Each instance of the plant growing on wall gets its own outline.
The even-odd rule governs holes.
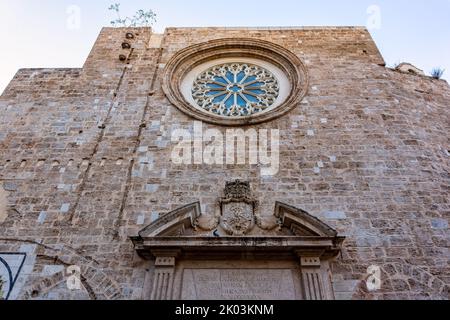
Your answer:
[[[431,73],[431,76],[436,79],[441,79],[445,71],[444,69],[440,68],[434,68]]]
[[[151,10],[146,11],[141,9],[136,12],[133,17],[126,17],[122,18],[120,11],[120,3],[115,3],[107,9],[116,13],[116,19],[111,21],[111,25],[114,27],[149,27],[153,25],[156,21],[156,14]]]

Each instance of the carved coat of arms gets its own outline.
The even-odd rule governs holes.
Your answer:
[[[252,230],[255,225],[255,209],[256,201],[251,196],[250,184],[247,182],[242,182],[238,180],[238,181],[227,183],[225,190],[225,197],[220,201],[222,210],[222,215],[220,221],[221,226],[229,235],[236,236],[241,236],[246,234]]]
[[[254,225],[253,207],[245,203],[232,203],[223,205],[223,211],[222,215],[221,224],[222,228],[230,234],[238,236],[244,235],[252,229]]]

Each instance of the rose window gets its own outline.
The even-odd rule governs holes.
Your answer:
[[[192,96],[196,104],[204,110],[217,115],[231,117],[235,117],[250,116],[264,111],[270,108],[276,101],[280,93],[280,87],[277,79],[274,74],[266,69],[259,66],[247,63],[230,63],[215,66],[200,74],[194,82],[192,89]]]

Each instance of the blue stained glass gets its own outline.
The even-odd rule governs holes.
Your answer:
[[[265,91],[258,89],[250,89],[252,90],[246,89],[248,91],[252,93],[260,95],[258,94],[264,94],[265,92]]]
[[[198,105],[210,112],[230,117],[247,116],[264,111],[270,107],[278,96],[279,90],[277,79],[268,71],[258,66],[245,64],[226,64],[219,66],[215,66],[201,75],[198,80],[196,92],[193,91],[193,96]]]
[[[239,83],[243,80],[245,76],[245,72],[241,71],[242,72],[238,73],[237,78],[237,82],[239,82]]]
[[[256,80],[258,78],[255,76],[250,76],[248,77],[247,77],[243,83],[245,84],[246,83],[251,82]]]
[[[226,96],[226,94],[224,94],[222,95],[217,97],[213,99],[213,103],[219,103],[223,101],[223,100]]]
[[[224,94],[226,92],[222,91],[210,91],[206,94],[209,95],[216,95],[220,93]]]
[[[237,97],[237,101],[238,105],[243,106],[247,105],[246,104],[246,101],[240,96],[242,95],[238,95]]]
[[[234,85],[230,87],[230,90],[236,93],[237,92],[241,91],[242,90],[240,86],[236,85]]]
[[[258,99],[255,97],[251,95],[245,94],[244,95],[247,99],[248,100],[251,102],[258,102]]]
[[[225,89],[225,86],[219,85],[214,83],[210,83],[206,85],[211,88],[223,89],[221,88]]]
[[[224,83],[225,85],[229,83],[223,78],[221,77],[217,77],[216,76],[215,81],[220,83]]]
[[[254,82],[256,83],[249,84],[248,87],[249,88],[255,87],[259,87],[264,86],[265,83],[261,82]]]
[[[227,100],[225,103],[225,105],[227,108],[231,108],[229,107],[233,106],[234,102],[234,95],[231,95]]]
[[[226,78],[232,83],[236,82],[234,80],[234,74],[229,71],[226,73]]]

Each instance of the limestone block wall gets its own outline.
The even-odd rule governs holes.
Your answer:
[[[254,195],[260,199],[260,211],[271,216],[276,200],[305,210],[334,227],[347,238],[343,254],[333,265],[334,287],[337,299],[409,299],[448,298],[449,273],[449,113],[450,91],[447,82],[398,72],[385,68],[383,59],[366,29],[348,28],[168,28],[162,36],[148,29],[103,28],[82,69],[32,69],[20,70],[0,98],[0,253],[22,252],[23,246],[27,244],[28,271],[20,274],[15,289],[17,299],[140,299],[143,295],[146,263],[135,254],[129,238],[160,215],[199,200],[204,214],[215,214],[226,181],[240,178],[251,182]],[[161,88],[163,67],[176,52],[191,45],[214,39],[244,37],[266,40],[281,45],[296,54],[308,68],[310,83],[307,95],[295,110],[280,118],[252,127],[281,130],[280,172],[272,178],[261,177],[258,166],[213,166],[203,165],[181,166],[171,163],[171,132],[178,128],[192,129],[194,119],[182,113],[166,99]],[[369,265],[381,266],[383,289],[370,293],[365,290],[363,283]],[[84,290],[74,293],[65,286],[66,268],[71,265],[80,265]],[[204,124],[205,129],[216,128],[224,132],[228,128]],[[124,41],[131,43],[131,49],[121,48]],[[134,39],[127,39],[126,33],[133,33]]]

